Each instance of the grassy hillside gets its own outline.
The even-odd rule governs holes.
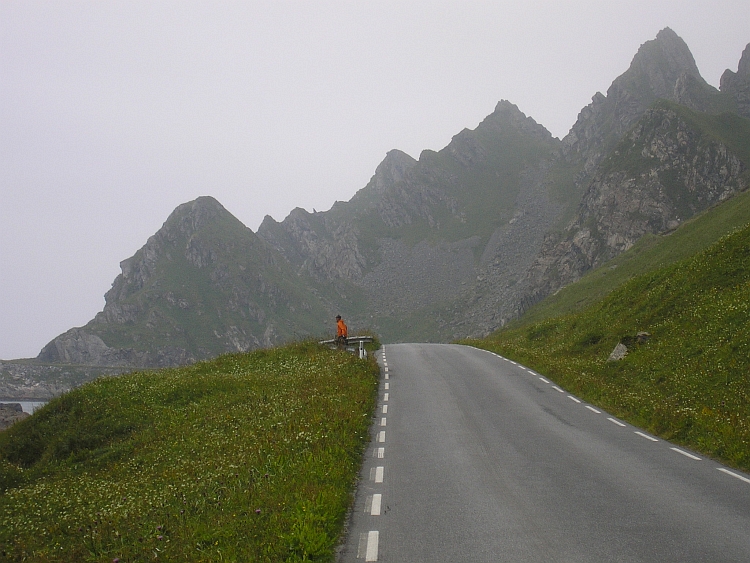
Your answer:
[[[331,561],[349,503],[374,407],[378,373],[377,363],[308,343],[247,354],[228,355],[189,367],[100,379],[50,402],[44,409],[0,435],[0,561],[171,561]]]
[[[524,363],[549,377],[573,393],[665,438],[692,448],[746,470],[750,470],[750,292],[750,225],[746,225],[707,247],[693,256],[631,278],[609,293],[605,298],[572,312],[504,330],[483,341],[471,342]],[[619,362],[607,362],[608,356],[618,342],[625,342],[631,349],[627,357]],[[642,330],[652,335],[644,344],[636,345],[634,336]],[[748,202],[745,193],[736,203],[735,211]],[[570,300],[560,310],[575,308],[575,298]],[[571,288],[567,291],[582,294],[587,290]],[[657,254],[665,249],[654,248],[649,251]],[[731,206],[721,210],[730,214]]]

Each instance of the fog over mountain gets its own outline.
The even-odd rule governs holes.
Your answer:
[[[349,201],[368,181],[386,155],[396,149],[417,162],[423,149],[441,151],[463,127],[474,131],[502,98],[562,140],[597,91],[605,93],[614,78],[626,70],[639,47],[668,25],[690,46],[696,67],[709,85],[736,88],[737,62],[747,42],[748,16],[744,1],[529,2],[513,6],[491,2],[381,2],[369,4],[337,2],[286,2],[218,5],[202,2],[166,2],[46,3],[33,1],[0,3],[0,188],[4,197],[0,210],[0,358],[35,356],[46,343],[73,326],[83,326],[105,307],[103,296],[120,271],[119,261],[133,255],[179,205],[209,194],[245,225],[256,232],[267,214],[281,224],[293,209],[330,210],[335,201]],[[440,291],[453,294],[469,271],[462,267]],[[383,288],[381,270],[364,273],[373,289]],[[421,258],[438,261],[439,255],[424,253]]]
[[[528,307],[633,246],[643,235],[666,235],[692,217],[727,200],[750,186],[749,43],[734,70],[726,69],[719,90],[703,80],[687,43],[668,27],[639,47],[628,69],[583,108],[569,134],[560,140],[511,102],[503,99],[476,128],[459,131],[440,151],[423,150],[417,160],[400,150],[390,150],[367,184],[348,201],[321,212],[296,208],[281,222],[267,215],[256,233],[244,225],[215,198],[206,195],[178,206],[158,231],[133,255],[122,262],[103,309],[82,327],[71,328],[50,341],[33,361],[0,362],[0,396],[47,397],[100,373],[185,364],[226,352],[244,351],[301,338],[327,335],[334,314],[343,313],[353,332],[370,329],[386,341],[445,341],[490,333],[523,314]]]

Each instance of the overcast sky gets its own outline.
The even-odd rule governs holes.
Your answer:
[[[103,295],[120,272],[119,262],[135,253],[161,226],[176,205],[210,194],[255,232],[266,213],[281,221],[295,207],[324,210],[365,186],[388,150],[398,148],[417,158],[423,149],[441,150],[462,128],[473,128],[505,98],[562,139],[596,91],[603,91],[628,67],[639,46],[668,25],[687,42],[705,79],[716,87],[725,68],[734,70],[750,37],[750,11],[747,0],[442,1],[278,1],[255,2],[69,1],[0,0],[0,358],[32,357],[56,335],[89,321],[104,305]]]

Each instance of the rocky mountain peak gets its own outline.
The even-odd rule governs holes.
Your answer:
[[[170,215],[162,227],[162,231],[178,230],[184,234],[190,234],[194,233],[206,225],[222,217],[226,217],[229,213],[217,200],[210,196],[201,196],[194,200],[178,206]]]
[[[736,82],[745,82],[750,81],[750,44],[748,44],[742,54],[738,66],[738,70],[736,73],[727,68],[720,79],[720,90],[723,92],[735,85]]]
[[[217,200],[209,196],[201,196],[195,200],[179,205],[170,215],[163,225],[136,254],[120,263],[122,274],[122,284],[114,283],[112,290],[105,295],[106,300],[123,298],[125,294],[135,291],[139,291],[153,274],[156,261],[163,257],[167,246],[173,246],[180,238],[190,241],[195,234],[208,225],[229,217],[239,223]],[[200,262],[210,260],[210,256],[193,256],[190,251],[195,251],[196,245],[188,243],[186,252]]]
[[[707,84],[700,74],[691,52],[683,40],[671,28],[665,28],[652,40],[645,42],[634,57],[628,70],[613,81],[604,97],[600,92],[594,96],[591,103],[581,111],[576,122],[564,140],[565,151],[569,158],[583,160],[585,172],[590,173],[617,142],[657,99],[665,99],[687,105],[696,110],[705,110],[700,105],[713,88]]]
[[[750,79],[750,44],[748,44],[744,50],[741,57],[738,67],[738,76],[744,77],[746,79]]]
[[[685,74],[702,79],[693,56],[686,43],[670,28],[665,28],[657,34],[656,38],[643,44],[635,56],[627,73],[618,79],[628,79],[643,82],[653,96],[657,98],[672,99],[676,81]]]
[[[526,115],[514,104],[507,100],[501,100],[497,104],[493,113],[486,117],[477,128],[477,130],[486,128],[491,129],[510,128],[529,136],[541,139],[549,139],[553,136],[546,128],[539,124],[532,118]]]
[[[370,182],[370,186],[376,194],[381,194],[390,186],[402,181],[407,171],[417,164],[416,160],[402,151],[395,149],[388,152],[385,158],[378,166]]]
[[[748,44],[742,54],[736,73],[728,69],[723,74],[720,81],[720,88],[721,92],[726,93],[733,97],[736,104],[738,112],[745,117],[750,118],[750,44]]]
[[[494,111],[483,120],[474,130],[465,129],[453,137],[451,142],[444,150],[451,154],[456,160],[465,166],[475,165],[486,160],[488,150],[485,139],[492,137],[497,139],[515,137],[521,137],[544,143],[551,141],[552,137],[551,133],[532,118],[527,116],[514,104],[506,100],[501,100],[496,106]]]

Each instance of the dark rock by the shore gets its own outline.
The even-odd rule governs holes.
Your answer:
[[[29,414],[23,411],[21,404],[17,403],[12,403],[10,404],[0,404],[0,430],[4,430],[6,429],[16,422],[30,416]]]

